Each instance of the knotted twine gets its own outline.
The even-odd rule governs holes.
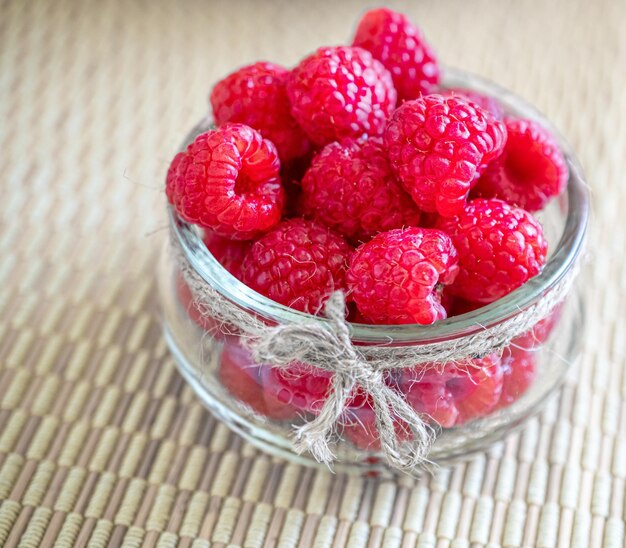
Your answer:
[[[435,438],[435,429],[408,404],[402,395],[384,383],[384,372],[393,369],[421,366],[425,369],[462,361],[467,368],[468,358],[482,358],[509,345],[514,338],[528,331],[547,316],[567,296],[578,270],[573,268],[546,294],[529,307],[496,325],[453,340],[409,346],[370,345],[357,347],[352,343],[350,326],[345,317],[345,296],[340,290],[332,293],[325,306],[326,321],[316,318],[300,323],[270,325],[232,302],[204,280],[192,266],[174,235],[172,242],[174,258],[192,293],[195,307],[205,316],[215,319],[225,332],[236,331],[256,362],[284,369],[299,362],[333,373],[331,387],[317,416],[305,424],[295,427],[293,446],[299,454],[308,452],[319,462],[329,465],[335,460],[330,443],[355,388],[359,387],[371,399],[382,453],[392,467],[402,470],[414,469],[426,461]],[[399,440],[394,424],[398,419],[409,427],[412,434],[407,442]]]

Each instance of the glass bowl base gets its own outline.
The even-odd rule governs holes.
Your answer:
[[[190,336],[189,330],[202,331],[199,327],[190,322],[185,323],[175,322],[171,325],[165,320],[163,327],[164,336],[169,349],[181,374],[206,408],[230,429],[257,448],[271,455],[302,465],[327,469],[326,465],[318,463],[312,456],[298,454],[294,451],[288,434],[290,426],[280,425],[249,410],[228,393],[224,387],[214,381],[214,373],[210,372],[212,359],[207,354],[219,355],[214,342],[209,337],[199,360],[189,356],[184,347],[185,338]],[[435,465],[449,465],[471,458],[475,453],[483,451],[523,425],[527,419],[539,412],[562,383],[568,368],[560,364],[543,363],[541,378],[517,402],[506,408],[481,419],[474,420],[464,426],[441,430],[433,447],[424,470],[411,471],[411,475],[417,475]],[[401,473],[386,466],[383,457],[375,452],[363,451],[342,443],[336,452],[338,459],[332,466],[333,472],[380,477],[394,477]],[[552,350],[550,361],[567,359],[556,350]],[[579,296],[575,295],[568,302],[568,306],[580,306]],[[575,356],[579,353],[570,346],[566,355]],[[197,341],[198,334],[194,333],[190,337]],[[541,354],[546,354],[544,347]]]

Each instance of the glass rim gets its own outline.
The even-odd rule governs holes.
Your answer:
[[[384,325],[374,325],[351,323],[352,338],[355,342],[385,344],[397,343],[424,344],[455,339],[473,334],[500,323],[518,314],[533,304],[552,289],[574,268],[583,249],[589,215],[589,193],[580,165],[569,144],[546,118],[532,106],[511,92],[492,82],[459,69],[444,67],[442,87],[471,89],[495,97],[509,111],[520,117],[531,118],[548,128],[555,136],[565,156],[569,171],[567,190],[567,211],[564,228],[555,249],[549,258],[542,272],[509,294],[476,310],[448,318],[426,326],[418,324]],[[168,205],[169,225],[188,262],[204,281],[234,303],[269,320],[280,323],[293,323],[328,322],[324,317],[307,314],[280,304],[258,293],[234,277],[213,257],[192,225],[179,218],[172,207]],[[186,143],[201,130],[207,129],[210,124],[210,118],[205,118],[190,133]]]

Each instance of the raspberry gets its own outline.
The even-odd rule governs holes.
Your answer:
[[[445,97],[450,97],[459,96],[476,105],[477,105],[490,114],[496,120],[504,120],[504,112],[502,106],[497,99],[474,90],[461,88],[450,88],[439,91]]]
[[[438,229],[406,228],[380,233],[369,242],[361,245],[353,255],[346,279],[353,299],[362,315],[374,323],[404,324],[409,323],[430,324],[447,316],[440,300],[440,292],[437,288],[438,284],[450,285],[457,273],[457,253],[450,238]]]
[[[300,363],[295,363],[284,369],[266,367],[261,374],[264,387],[264,394],[268,415],[275,418],[284,419],[297,417],[304,412],[316,414],[321,410],[332,381],[332,373]],[[362,406],[365,402],[365,396],[359,388],[347,404],[350,409]]]
[[[311,166],[302,180],[304,213],[334,229],[353,242],[366,241],[379,232],[419,224],[420,213],[413,201],[403,190],[391,171],[381,138],[357,139],[348,138],[328,145],[313,159]]]
[[[506,130],[503,123],[495,119],[481,108],[457,96],[446,98],[440,95],[432,94],[404,103],[390,117],[384,135],[391,165],[403,185],[421,209],[448,217],[458,214],[462,211],[468,192],[478,176],[490,161],[501,153],[506,139]]]
[[[245,241],[232,240],[222,237],[211,231],[207,230],[204,235],[203,241],[210,252],[221,265],[236,278],[241,279],[242,272],[241,267],[244,258],[251,246],[251,242]]]
[[[459,416],[459,412],[451,391],[447,386],[446,380],[456,378],[448,371],[445,375],[434,371],[430,371],[423,373],[412,371],[401,375],[400,389],[405,396],[407,402],[419,413],[426,415],[443,428],[450,428],[455,424]]]
[[[345,415],[342,436],[358,448],[363,450],[376,451],[381,449],[380,440],[377,427],[375,414],[370,399],[364,401],[360,407],[354,408],[348,408],[344,414]],[[395,433],[399,441],[407,441],[411,439],[412,435],[409,425],[397,417],[393,417],[393,421]]]
[[[479,303],[487,303],[495,301],[519,287],[534,276],[540,273],[546,261],[547,251],[547,243],[540,223],[529,213],[497,199],[477,199],[468,203],[459,216],[441,220],[437,227],[450,235],[459,254],[459,274],[449,289],[451,293],[464,299]]]
[[[243,262],[243,282],[256,291],[282,304],[304,312],[315,314],[321,310],[331,292],[345,288],[345,274],[352,249],[342,238],[323,225],[301,219],[291,219],[282,223],[272,231],[255,242]]]
[[[267,413],[261,382],[261,373],[262,367],[254,363],[252,357],[248,351],[240,345],[231,342],[225,345],[220,357],[219,376],[221,381],[225,388],[237,399],[247,404],[255,411],[264,415]]]
[[[242,124],[229,124],[200,135],[182,152],[175,157],[167,174],[166,191],[168,199],[182,218],[187,221],[213,231],[218,235],[240,240],[252,239],[274,227],[280,220],[284,199],[284,193],[279,176],[279,161],[274,145],[261,137],[260,133]]]
[[[176,277],[176,291],[179,303],[186,313],[193,322],[205,331],[211,334],[211,336],[217,340],[224,341],[227,337],[220,328],[220,323],[215,319],[202,313],[195,301],[193,295],[182,274],[179,272]]]
[[[497,405],[501,395],[503,380],[503,372],[498,355],[494,353],[484,360],[488,362],[476,371],[472,369],[447,383],[455,399],[460,414],[455,425],[459,425],[472,419],[484,416],[493,410]]]
[[[447,428],[461,424],[471,419],[486,415],[496,407],[502,393],[503,372],[498,354],[493,353],[484,358],[462,361],[458,363],[428,368],[420,367],[402,370],[398,383],[399,390],[404,394],[408,403],[418,412],[429,416],[442,427]]]
[[[536,353],[516,347],[512,345],[504,349],[501,361],[503,370],[503,384],[502,391],[498,406],[503,407],[510,405],[522,396],[535,379],[536,375]]]
[[[564,157],[554,137],[544,128],[534,121],[521,119],[508,119],[506,123],[508,138],[502,156],[493,162],[479,180],[474,192],[476,196],[488,198],[499,198],[530,211],[537,211],[544,207],[551,198],[558,195],[565,189],[568,178],[568,168]]]
[[[432,92],[439,80],[440,72],[436,57],[432,49],[426,42],[419,28],[412,24],[404,15],[385,8],[380,8],[366,12],[359,24],[352,45],[366,49],[390,71],[398,94],[398,100],[402,101],[416,98],[423,94]]]
[[[291,105],[291,112],[312,141],[319,146],[347,137],[359,137],[365,134],[376,135],[382,132],[387,117],[394,109],[396,102],[396,93],[391,76],[381,63],[375,59],[364,49],[352,47],[326,47],[320,49],[302,61],[292,72],[287,84],[287,91]]]
[[[527,332],[511,341],[511,345],[526,350],[535,350],[542,346],[547,341],[560,319],[563,308],[563,303],[559,303],[547,317],[537,323]]]
[[[279,419],[293,418],[304,412],[318,412],[322,405],[331,383],[332,373],[299,363],[296,363],[285,369],[266,367],[261,375],[264,388],[264,396],[269,416]]]
[[[211,92],[210,99],[216,124],[221,125],[228,122],[236,122],[245,124],[259,131],[264,137],[274,143],[278,151],[281,161],[288,161],[306,154],[309,150],[311,145],[308,139],[291,114],[286,88],[289,71],[281,66],[267,62],[260,62],[246,66],[234,72],[216,84]]]

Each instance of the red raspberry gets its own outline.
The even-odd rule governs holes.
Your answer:
[[[534,121],[521,119],[508,119],[506,123],[508,138],[502,156],[492,163],[480,179],[474,191],[476,196],[488,198],[499,198],[530,211],[540,210],[551,198],[560,194],[566,187],[569,173],[565,159],[554,137],[544,128]]]
[[[361,406],[346,409],[342,433],[342,437],[348,440],[359,449],[370,451],[379,451],[381,447],[376,421],[375,413],[373,409],[371,401],[368,399],[363,402]],[[412,433],[408,424],[394,416],[393,421],[395,433],[399,441],[409,441],[412,437]]]
[[[441,290],[440,295],[440,301],[442,305],[446,312],[446,317],[448,318],[454,315],[453,313],[454,303],[457,297],[452,296],[448,290],[447,291],[447,286]]]
[[[420,218],[419,210],[394,177],[390,168],[381,138],[357,139],[348,138],[328,145],[313,159],[311,166],[302,180],[304,213],[334,229],[353,242],[366,241],[379,232],[407,226],[416,226]]]
[[[503,372],[498,354],[494,353],[483,360],[488,362],[477,370],[470,369],[455,379],[450,380],[447,384],[455,399],[460,414],[455,425],[459,425],[470,420],[487,415],[497,406],[502,391],[503,379]]]
[[[229,124],[199,135],[185,152],[179,153],[174,159],[167,174],[166,189],[168,200],[184,220],[197,224],[220,235],[239,240],[252,239],[272,228],[280,221],[284,199],[284,193],[279,176],[279,161],[274,145],[261,137],[258,132],[242,124]]]
[[[498,100],[493,97],[474,90],[462,88],[450,88],[439,91],[445,97],[450,97],[459,96],[474,104],[479,106],[497,120],[504,120],[504,112],[502,106]]]
[[[305,155],[310,149],[310,142],[291,114],[286,88],[289,71],[281,66],[267,62],[259,62],[252,65],[246,66],[236,71],[217,83],[213,88],[210,99],[216,124],[221,125],[228,122],[236,122],[245,124],[259,131],[264,137],[274,143],[283,162]]]
[[[262,367],[255,363],[247,350],[233,341],[224,346],[220,360],[219,377],[225,388],[237,399],[247,404],[256,412],[266,416],[267,412],[261,382],[261,373]]]
[[[430,324],[447,316],[441,303],[438,285],[452,283],[457,273],[457,253],[450,238],[440,230],[416,228],[394,230],[378,234],[371,241],[360,246],[353,255],[347,277],[352,299],[356,302],[358,309],[365,318],[375,323],[402,324],[411,323]]]
[[[211,336],[217,340],[224,341],[227,337],[220,328],[220,323],[215,319],[202,313],[195,301],[193,295],[182,274],[179,272],[176,277],[176,291],[179,303],[190,319],[197,325],[205,331],[211,334]]]
[[[560,303],[548,316],[536,324],[526,333],[513,339],[511,345],[526,350],[535,350],[539,348],[547,341],[560,319],[563,308],[563,303]]]
[[[299,363],[295,363],[288,368],[283,369],[268,367],[263,370],[262,379],[264,390],[264,396],[269,416],[278,419],[294,418],[305,412],[318,412],[324,401],[330,385],[332,377],[332,373]]]
[[[359,24],[352,45],[366,49],[390,71],[398,94],[398,100],[402,101],[416,98],[423,94],[432,92],[439,80],[440,73],[436,57],[433,50],[426,42],[419,28],[412,24],[406,16],[386,8],[380,8],[366,12]]]
[[[409,370],[400,376],[399,389],[405,396],[406,400],[418,413],[426,415],[443,428],[451,428],[457,421],[460,414],[451,391],[447,385],[447,381],[456,378],[449,370],[441,373],[434,370],[425,372],[413,370]]]
[[[427,414],[442,427],[447,428],[461,424],[471,419],[486,415],[496,407],[502,393],[503,372],[498,354],[493,353],[484,358],[462,361],[458,363],[428,368],[420,367],[402,370],[398,383],[399,389],[405,396],[407,401],[417,412]]]
[[[365,134],[376,135],[381,133],[388,115],[393,111],[396,103],[396,93],[391,76],[381,63],[365,50],[353,47],[325,47],[306,58],[293,70],[287,84],[287,91],[291,105],[291,112],[312,141],[319,146],[347,137],[359,137]]]
[[[332,373],[301,363],[295,363],[284,369],[266,367],[261,374],[264,387],[265,399],[268,415],[274,418],[283,419],[294,418],[305,413],[318,414],[322,407],[332,382]],[[350,408],[361,407],[365,402],[365,395],[358,388],[348,404]]]
[[[206,246],[211,253],[225,269],[238,279],[241,279],[242,271],[241,269],[243,260],[250,248],[252,243],[248,241],[241,241],[224,238],[211,231],[206,230],[203,239]]]
[[[531,351],[525,350],[512,345],[503,351],[501,363],[503,368],[503,384],[502,391],[499,402],[499,407],[505,407],[510,405],[521,397],[526,391],[535,379],[536,375],[536,353]]]
[[[546,261],[547,251],[547,243],[541,225],[530,213],[499,200],[476,199],[468,203],[461,215],[440,221],[438,228],[450,235],[458,251],[460,271],[455,281],[449,288],[451,293],[464,299],[479,303],[487,303],[495,301],[519,287],[534,276],[540,273]]]
[[[255,242],[243,262],[243,282],[256,291],[282,304],[310,314],[317,314],[321,309],[331,292],[345,288],[345,274],[352,249],[342,238],[323,225],[301,219],[291,219],[282,223],[272,231]]]
[[[448,217],[460,213],[465,205],[468,192],[479,174],[491,160],[500,154],[506,139],[506,130],[503,123],[495,119],[481,108],[457,96],[448,98],[434,94],[403,103],[390,117],[384,136],[391,164],[401,182],[421,209]]]

